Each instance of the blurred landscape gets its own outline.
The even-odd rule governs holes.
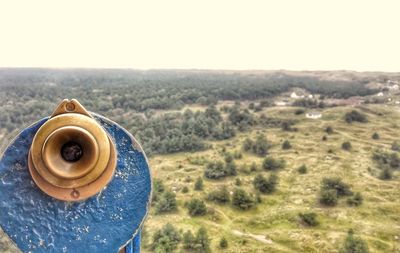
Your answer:
[[[154,184],[152,208],[143,230],[142,249],[146,252],[400,252],[400,73],[337,71],[284,71],[152,70],[107,69],[25,69],[3,68],[0,72],[0,152],[4,150],[18,132],[43,117],[48,116],[63,98],[75,98],[90,111],[101,114],[122,125],[140,142],[149,158]],[[18,252],[4,235],[0,240],[0,252]],[[348,251],[353,245],[360,251]]]

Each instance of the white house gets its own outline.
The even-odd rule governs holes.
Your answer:
[[[274,103],[276,104],[274,105],[281,106],[285,106],[288,104],[284,101],[278,101]]]
[[[322,117],[322,114],[319,112],[315,112],[316,111],[312,112],[308,112],[306,115],[307,118],[314,119],[318,119]]]
[[[299,96],[295,93],[297,92],[292,92],[290,96],[292,98],[299,98]]]
[[[384,95],[383,92],[380,92],[375,95],[380,97]]]

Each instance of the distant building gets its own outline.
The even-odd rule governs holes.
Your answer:
[[[384,95],[383,92],[380,92],[376,94],[376,96],[380,96],[379,97]]]
[[[310,93],[308,96],[309,99],[312,99],[313,97],[312,93],[311,95]]]
[[[317,112],[313,111],[315,112],[310,112],[306,114],[306,117],[312,119],[318,119],[322,117],[322,114],[319,112]]]
[[[295,93],[297,92],[292,92],[290,96],[292,98],[299,98],[299,96]]]
[[[283,101],[279,101],[275,102],[275,105],[280,106],[286,106],[287,104],[287,102]]]

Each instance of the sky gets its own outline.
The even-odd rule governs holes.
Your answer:
[[[0,5],[0,67],[105,68],[166,69],[256,69],[321,70],[400,71],[400,1],[382,0],[277,0],[273,1],[233,0],[201,0],[197,1],[183,0],[140,1],[98,0],[1,0]]]

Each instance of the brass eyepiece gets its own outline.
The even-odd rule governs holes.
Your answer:
[[[74,100],[64,100],[56,109],[48,121],[41,126],[34,137],[30,150],[29,159],[29,169],[33,179],[39,188],[47,194],[58,199],[66,201],[75,201],[82,200],[94,195],[103,189],[113,176],[116,165],[116,155],[115,146],[105,131],[100,125],[83,107],[78,101]]]

